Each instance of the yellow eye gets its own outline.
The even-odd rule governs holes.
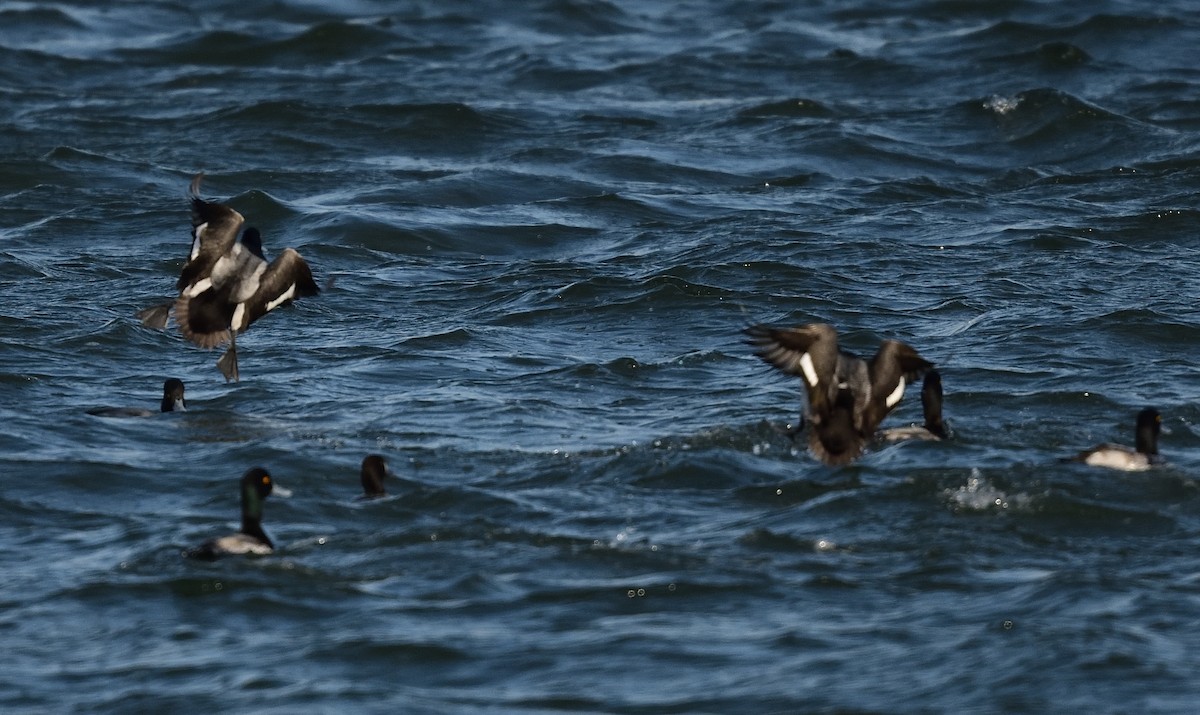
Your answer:
[[[270,484],[271,480],[269,476],[264,476],[262,479],[262,483],[264,486]]]

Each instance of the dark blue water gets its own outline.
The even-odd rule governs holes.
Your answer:
[[[1200,702],[1200,382],[1194,348],[1200,336],[1200,13],[1190,2],[578,2],[163,2],[0,4],[0,481],[1,709],[6,712],[612,712],[617,713],[1194,712]],[[783,433],[801,408],[799,381],[768,370],[740,340],[746,324],[833,322],[848,348],[869,354],[881,338],[905,340],[941,368],[953,441],[878,446],[850,468],[824,468]],[[226,385],[210,352],[138,323],[134,312],[170,296],[190,243],[187,184],[202,170],[206,197],[228,202],[262,230],[269,255],[295,246],[326,290],[263,319],[238,340],[242,382]],[[193,563],[180,550],[237,526],[239,475],[263,464],[295,495],[267,500],[265,526],[280,548],[270,557]],[[1131,442],[1135,412],[1149,404],[1165,414],[1164,467],[1130,475],[1058,462],[1097,441]],[[155,406],[166,376],[188,383],[189,412],[118,421],[84,414],[96,405]],[[358,463],[369,452],[386,455],[395,474],[386,501],[358,502]],[[913,389],[887,426],[921,420]]]

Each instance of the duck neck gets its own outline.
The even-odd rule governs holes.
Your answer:
[[[1144,428],[1139,428],[1136,434],[1135,441],[1135,447],[1137,452],[1149,455],[1157,455],[1157,443],[1156,436],[1152,428],[1146,427]]]
[[[377,475],[364,473],[361,477],[361,482],[364,492],[364,496],[371,498],[382,497],[386,495],[381,479]]]
[[[256,537],[268,545],[274,547],[261,525],[262,511],[262,500],[253,485],[248,485],[242,489],[242,512],[241,533]]]
[[[925,423],[925,428],[931,433],[944,439],[947,433],[944,423],[939,415],[934,417],[927,417]]]

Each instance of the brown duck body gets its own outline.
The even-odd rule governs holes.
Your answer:
[[[848,464],[859,456],[884,418],[900,401],[907,385],[933,366],[907,344],[892,340],[882,342],[874,357],[867,361],[839,348],[836,330],[829,324],[815,323],[792,328],[778,328],[760,325],[751,326],[745,330],[757,356],[780,371],[801,377],[804,381],[808,399],[809,448],[818,459],[830,465]]]

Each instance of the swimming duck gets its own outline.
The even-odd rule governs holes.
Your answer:
[[[1079,461],[1089,465],[1127,471],[1142,471],[1163,462],[1158,452],[1157,443],[1162,421],[1161,415],[1155,408],[1145,408],[1138,413],[1135,430],[1135,449],[1120,445],[1102,444],[1078,454],[1070,461]]]
[[[240,530],[233,534],[210,540],[199,546],[185,551],[185,557],[212,560],[224,555],[254,554],[259,555],[270,554],[273,550],[273,543],[261,526],[263,500],[274,491],[278,491],[282,497],[290,493],[275,485],[271,476],[266,470],[260,467],[253,467],[241,477],[241,504],[242,520]]]
[[[383,457],[378,455],[369,455],[362,460],[360,477],[364,493],[360,498],[367,499],[377,498],[386,496],[383,482],[387,474],[387,466]]]
[[[924,424],[884,430],[879,435],[887,441],[899,441],[912,439],[925,440],[940,440],[948,438],[948,431],[943,421],[942,412],[943,389],[939,372],[931,369],[925,375],[921,394],[924,418]]]
[[[186,403],[184,397],[185,389],[184,384],[180,379],[170,378],[165,381],[163,387],[163,395],[159,412],[186,411]],[[101,407],[87,410],[87,414],[109,417],[141,417],[150,416],[157,413],[143,408],[115,407]]]
[[[885,340],[869,362],[839,349],[836,330],[829,324],[815,323],[792,328],[778,328],[762,325],[754,325],[744,330],[758,357],[782,372],[801,377],[804,381],[808,397],[809,449],[822,462],[832,465],[846,464],[858,457],[884,417],[900,402],[907,384],[934,366],[907,344],[892,340]]]
[[[306,262],[294,249],[286,248],[269,264],[263,252],[261,234],[255,227],[247,227],[237,238],[245,217],[226,205],[206,201],[198,195],[203,174],[197,174],[190,187],[189,194],[192,208],[193,238],[191,251],[177,283],[179,294],[173,305],[176,319],[184,336],[193,343],[209,349],[229,342],[229,349],[218,361],[218,367],[227,380],[239,380],[236,346],[236,334],[246,331],[253,322],[272,310],[301,297],[315,296],[320,292]],[[144,325],[164,328],[170,305],[153,307],[138,313]]]

